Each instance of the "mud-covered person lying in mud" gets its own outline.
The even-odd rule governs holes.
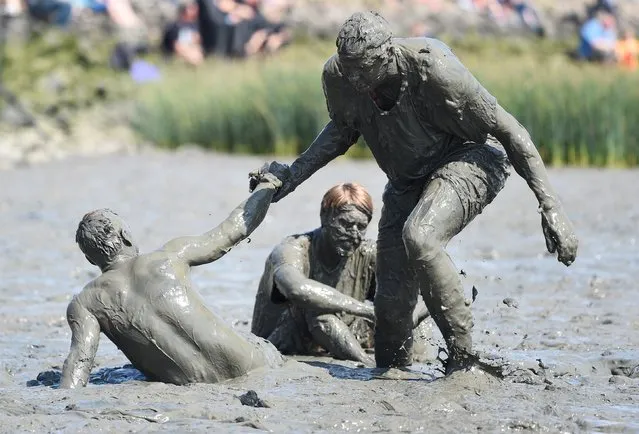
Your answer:
[[[281,184],[277,176],[281,167],[273,163],[251,182],[254,189],[250,197],[240,205],[217,227],[199,236],[189,236],[173,239],[156,251],[141,255],[128,227],[120,217],[108,209],[101,209],[86,214],[78,226],[76,240],[88,261],[101,269],[102,274],[86,285],[80,294],[76,295],[68,306],[67,317],[72,333],[71,348],[62,371],[61,388],[71,388],[86,385],[93,363],[102,331],[148,379],[177,384],[200,382],[213,383],[242,375],[256,368],[280,366],[285,360],[272,344],[256,336],[235,331],[209,310],[190,282],[190,268],[217,260],[252,233],[264,219],[274,194]]]
[[[373,204],[371,196],[361,185],[354,183],[338,184],[328,190],[321,201],[320,214],[321,227],[309,232],[287,237],[269,254],[259,286],[253,313],[252,332],[271,341],[283,354],[315,354],[320,346],[336,358],[358,361],[368,364],[375,363],[364,349],[373,347],[374,319],[374,309],[376,249],[374,241],[365,239],[365,233],[373,215]],[[414,326],[429,315],[424,305],[419,305],[414,312]]]

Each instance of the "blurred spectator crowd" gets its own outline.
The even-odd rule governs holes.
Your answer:
[[[223,57],[240,58],[262,53],[271,53],[288,43],[291,38],[290,30],[283,23],[267,19],[262,12],[262,7],[265,3],[272,11],[288,7],[288,2],[280,0],[161,0],[155,3],[172,3],[178,15],[166,26],[161,37],[160,50],[168,57],[176,57],[192,65],[199,65],[207,55],[218,55]],[[149,40],[148,30],[140,16],[144,12],[136,11],[129,0],[2,0],[4,15],[15,16],[26,14],[30,20],[61,28],[71,28],[73,22],[89,15],[103,15],[108,17],[118,41],[112,62],[117,67],[128,67],[135,56],[148,50]]]
[[[27,15],[30,20],[62,28],[69,28],[73,22],[89,15],[107,16],[114,29],[118,43],[110,63],[117,69],[130,69],[136,57],[157,45],[165,58],[178,60],[194,66],[201,64],[207,56],[214,56],[238,59],[275,52],[289,43],[292,37],[291,25],[287,21],[290,11],[308,3],[319,4],[332,2],[328,0],[166,0],[147,1],[147,5],[158,7],[170,3],[175,14],[164,27],[158,41],[150,41],[148,29],[145,24],[146,7],[135,7],[130,0],[0,0],[4,16]],[[410,12],[426,9],[431,16],[443,15],[453,7],[462,14],[484,17],[496,27],[517,26],[532,35],[543,37],[548,35],[547,21],[537,2],[530,0],[379,0],[380,9],[392,16],[394,10],[398,15],[412,19],[408,32],[415,36],[436,36],[448,27],[435,29],[424,20],[415,18]],[[578,33],[579,45],[572,55],[576,60],[620,64],[627,68],[636,69],[639,46],[632,27],[620,15],[617,3],[623,0],[593,0],[589,2],[584,1],[585,13],[575,24],[574,32]],[[333,6],[341,1],[332,0]],[[637,0],[624,0],[629,4]],[[349,2],[342,0],[344,7]],[[317,20],[326,19],[318,15]]]
[[[624,22],[617,7],[616,0],[599,0],[588,8],[588,18],[581,27],[579,34],[579,45],[575,54],[577,59],[586,61],[612,64],[615,63],[629,70],[634,70],[638,67],[639,44],[635,36],[635,32],[632,26]]]
[[[177,19],[165,29],[162,40],[162,51],[167,56],[177,56],[192,65],[199,65],[207,55],[215,55],[231,58],[242,58],[260,53],[273,53],[291,40],[291,33],[285,24],[267,19],[261,10],[262,0],[195,0],[179,4]]]

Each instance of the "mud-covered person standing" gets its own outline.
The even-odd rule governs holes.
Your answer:
[[[471,332],[473,325],[470,302],[466,299],[458,271],[445,249],[450,239],[464,229],[496,196],[505,184],[510,164],[526,182],[538,200],[543,232],[549,252],[558,254],[558,260],[569,266],[576,258],[578,242],[571,223],[550,183],[542,160],[528,133],[471,74],[444,43],[432,38],[394,38],[386,21],[375,12],[353,14],[341,28],[336,41],[337,53],[325,63],[322,80],[330,120],[307,150],[294,161],[274,200],[279,201],[330,161],[343,154],[362,136],[388,180],[383,197],[383,207],[377,243],[377,270],[375,354],[378,367],[399,367],[411,364],[412,342],[412,315],[419,291],[447,344],[446,374],[471,366],[478,361],[472,346]],[[497,139],[504,149],[489,141],[489,135]]]

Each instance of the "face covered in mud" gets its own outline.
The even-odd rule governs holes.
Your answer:
[[[339,63],[341,72],[358,93],[363,93],[370,92],[382,84],[386,79],[388,75],[388,65],[389,61],[388,57],[381,53],[381,48],[355,57],[339,57]]]
[[[360,12],[352,15],[344,24],[340,30],[336,42],[339,68],[342,74],[353,87],[360,93],[368,92],[376,88],[385,81],[389,73],[389,66],[391,62],[394,50],[391,43],[392,33],[387,22],[380,15],[373,12]]]
[[[328,210],[321,215],[322,225],[322,231],[339,256],[350,256],[359,246],[364,238],[370,218],[367,214],[354,205],[346,205],[339,208]]]

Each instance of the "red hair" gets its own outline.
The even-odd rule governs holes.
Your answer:
[[[321,213],[334,209],[340,208],[346,205],[354,205],[368,216],[370,222],[373,212],[373,202],[371,196],[364,187],[357,183],[343,183],[334,186],[327,191],[323,197],[321,204]]]

